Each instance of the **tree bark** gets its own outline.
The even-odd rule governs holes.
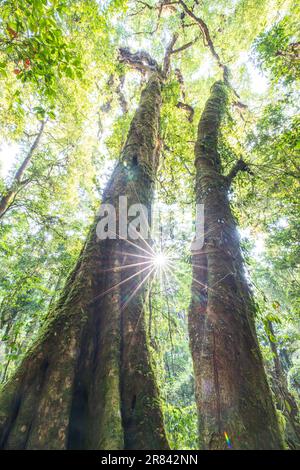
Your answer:
[[[18,169],[10,186],[5,192],[5,194],[1,197],[0,202],[0,219],[2,218],[12,205],[19,190],[25,183],[22,179],[26,170],[30,163],[36,149],[39,143],[44,130],[45,125],[45,121],[41,121],[41,125],[38,134],[37,134],[33,143],[31,146],[27,155]]]
[[[0,396],[0,413],[1,447],[7,449],[167,449],[168,445],[164,429],[158,391],[148,351],[144,314],[144,304],[147,293],[145,278],[150,269],[138,274],[144,265],[121,269],[126,265],[148,260],[136,256],[144,254],[145,244],[141,239],[133,245],[122,239],[98,240],[96,233],[96,218],[76,266],[67,282],[54,314],[49,317],[37,342],[33,345],[14,375],[4,387]],[[149,208],[153,197],[153,181],[158,165],[157,145],[161,99],[161,77],[153,72],[141,96],[140,104],[133,119],[120,160],[108,184],[102,202],[113,204],[117,209],[120,195],[128,195],[128,207],[134,203],[142,203]],[[140,290],[138,283],[144,281]]]
[[[285,372],[283,368],[276,344],[276,339],[274,329],[271,321],[268,321],[269,332],[271,333],[272,339],[269,335],[269,342],[273,357],[274,368],[272,372],[272,386],[276,399],[277,407],[283,414],[286,420],[285,439],[290,449],[300,449],[300,433],[299,414],[299,410],[295,399],[289,390]]]
[[[228,198],[229,180],[222,173],[222,167],[218,150],[218,137],[221,119],[227,100],[226,87],[223,82],[215,82],[199,123],[197,140],[195,148],[196,186],[196,202],[204,205],[204,244],[202,248],[192,253],[193,274],[191,302],[189,316],[189,335],[195,375],[196,400],[198,409],[200,443],[201,449],[221,449],[231,447],[238,449],[280,449],[282,445],[276,414],[267,382],[256,334],[254,320],[255,309],[243,270],[243,263],[235,221],[231,211]]]

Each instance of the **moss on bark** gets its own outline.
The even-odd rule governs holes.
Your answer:
[[[196,190],[197,203],[204,203],[204,244],[201,250],[193,252],[193,270],[192,297],[189,316],[189,333],[195,376],[196,401],[198,409],[200,445],[202,449],[222,449],[227,447],[224,432],[228,435],[235,449],[275,449],[283,447],[274,407],[264,371],[262,359],[255,331],[254,316],[255,310],[251,295],[244,273],[238,235],[228,200],[228,179],[222,174],[220,157],[218,151],[218,138],[222,116],[228,100],[226,86],[221,82],[215,82],[199,123],[197,141],[195,146]]]
[[[121,240],[98,240],[96,234],[96,218],[76,266],[69,278],[54,312],[50,315],[38,339],[27,354],[19,368],[0,393],[0,447],[7,449],[66,449],[70,448],[93,449],[154,449],[168,448],[159,401],[158,391],[151,366],[145,333],[143,304],[146,293],[145,284],[136,294],[133,303],[122,309],[128,289],[125,283],[104,295],[101,294],[118,283],[122,277],[117,266],[137,260],[133,256],[140,251],[135,247],[128,256],[128,242]],[[158,74],[153,74],[141,95],[140,104],[133,119],[120,160],[108,184],[102,200],[117,207],[119,195],[128,195],[128,205],[141,202],[149,207],[153,197],[153,181],[158,165],[157,145],[161,99],[161,79]],[[128,403],[132,404],[135,399],[136,404],[134,420],[128,425]],[[137,381],[136,386],[126,381]],[[131,348],[138,345],[138,351]]]

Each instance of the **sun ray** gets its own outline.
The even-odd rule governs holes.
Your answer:
[[[124,310],[129,303],[133,297],[138,291],[146,281],[155,269],[155,267],[152,267],[151,271],[147,274],[143,280],[139,283],[129,297],[121,307],[121,311]]]
[[[151,264],[153,262],[149,260],[150,261],[146,261],[137,263],[133,263],[125,265],[100,270],[100,272],[116,272],[125,269],[129,269],[129,268],[143,265],[147,264]]]
[[[118,234],[117,233],[110,230],[106,231],[109,232],[115,236],[118,238],[116,239],[122,240],[132,245],[136,248],[137,248],[146,253],[150,256],[154,253],[153,249],[148,245],[146,241],[141,237],[141,241],[142,239],[146,244],[148,246],[151,248],[151,252],[150,252],[143,248],[139,245],[135,243],[134,243],[126,238],[123,237]]]
[[[125,279],[116,284],[105,291],[94,297],[90,303],[90,304],[102,297],[116,288],[133,278],[145,271],[151,267],[151,265],[142,269]]]
[[[132,257],[136,257],[146,259],[150,259],[154,256],[151,254],[150,256],[150,254],[146,256],[147,255],[143,255],[132,253],[125,251],[118,251],[116,250],[115,252],[116,254],[132,256]]]
[[[234,273],[233,272],[229,272],[226,274],[220,279],[210,286],[201,282],[192,276],[191,275],[191,280],[197,283],[203,288],[202,290],[208,289],[206,290],[213,292],[215,292],[213,288],[225,279],[230,275],[234,275]],[[179,272],[184,273],[184,271],[179,269],[177,265],[170,260],[170,263],[174,269],[174,270],[171,270],[168,266],[168,270],[170,274],[170,275],[176,277],[177,281],[182,284],[183,282],[180,278],[176,273],[175,270],[179,271]],[[229,295],[233,298],[234,298],[237,303],[241,305],[245,305],[242,299],[239,299],[232,295],[234,294],[226,294]]]
[[[191,267],[192,266],[197,268],[208,269],[206,265],[198,265],[191,263]]]

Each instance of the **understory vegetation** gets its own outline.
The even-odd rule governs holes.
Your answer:
[[[235,324],[232,307],[228,307],[234,343],[236,329],[252,332],[252,313],[271,397],[275,407],[283,448],[294,449],[300,447],[300,309],[299,180],[300,176],[299,93],[300,64],[299,5],[291,0],[170,1],[164,0],[2,0],[0,4],[0,303],[0,381],[3,387],[11,384],[29,350],[40,340],[41,330],[71,303],[66,296],[80,284],[78,292],[90,297],[89,302],[76,304],[75,315],[91,315],[94,300],[102,295],[101,269],[89,278],[87,272],[99,263],[93,243],[93,225],[102,200],[110,201],[127,190],[133,202],[153,198],[152,237],[147,256],[163,256],[141,290],[130,283],[122,304],[129,317],[140,307],[137,324],[143,323],[134,347],[138,348],[140,338],[148,345],[143,372],[158,414],[153,420],[164,448],[166,440],[171,449],[200,449],[221,447],[213,432],[214,405],[201,396],[194,344],[202,335],[201,324],[195,340],[191,312],[196,293],[199,316],[207,308],[208,291],[195,293],[194,277],[216,296],[218,282],[195,270],[195,258],[191,251],[194,234],[196,202],[210,203],[208,192],[216,189],[202,181],[207,155],[213,154],[214,174],[218,171],[218,191],[223,180],[230,210],[213,222],[217,225],[236,225],[240,240],[229,276],[241,268],[250,288],[250,301],[240,285],[224,284],[224,292],[235,297],[237,318],[242,298],[248,309],[240,329]],[[126,419],[127,408],[139,407],[122,390],[122,383],[130,383],[131,350],[120,367],[121,398],[115,398],[123,414],[125,449],[135,445],[140,432],[139,424]],[[107,334],[121,344],[116,352],[108,352],[105,338],[100,341],[108,361],[123,350],[132,325],[122,325],[120,334],[107,325]],[[223,251],[218,258],[229,270],[228,251],[221,233],[207,243],[209,254],[199,260],[206,266],[216,261],[209,258],[214,243]],[[208,141],[204,119],[212,120],[213,110],[209,106],[213,99],[221,103],[214,121],[216,141]],[[202,368],[209,374],[205,361],[210,353],[211,329],[205,325],[200,347],[207,347]],[[219,370],[219,382],[226,367],[220,354],[213,366]],[[109,320],[116,312],[104,302],[100,305]],[[80,447],[83,440],[68,436],[69,447]],[[129,170],[136,166],[142,168],[138,182]],[[109,290],[117,279],[109,275],[103,285]],[[239,440],[230,434],[231,423],[219,432],[227,432],[234,445]],[[118,257],[116,249],[104,244],[109,257]],[[128,243],[117,248],[136,257]],[[201,418],[211,437],[201,437]],[[224,359],[230,368],[242,355]],[[85,252],[93,253],[89,269],[85,264]],[[211,309],[214,313],[224,301],[217,298]],[[203,401],[212,415],[200,415]],[[86,382],[81,358],[76,367]],[[166,437],[160,427],[160,407],[162,411]],[[252,339],[245,339],[246,348],[253,349]],[[95,320],[82,335],[99,325]],[[122,437],[110,437],[113,446]],[[72,413],[79,413],[73,398]],[[221,394],[229,391],[220,382]],[[242,332],[238,346],[243,350]],[[23,447],[34,441],[29,437]]]

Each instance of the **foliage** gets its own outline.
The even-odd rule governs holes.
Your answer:
[[[258,59],[261,65],[265,70],[269,70],[271,74],[271,79],[275,82],[281,81],[287,85],[300,78],[299,71],[300,50],[299,39],[299,30],[297,22],[297,18],[299,15],[299,6],[295,4],[291,9],[291,12],[273,26],[267,31],[259,35],[255,43],[255,47],[258,54]]]
[[[143,49],[160,63],[173,32],[180,33],[174,49],[191,45],[171,55],[171,75],[163,86],[160,136],[161,162],[156,182],[157,228],[154,237],[156,245],[169,253],[172,264],[167,274],[150,283],[151,300],[147,308],[149,341],[162,397],[166,425],[172,448],[197,449],[197,429],[192,364],[188,343],[187,320],[190,297],[191,272],[190,243],[193,237],[194,199],[194,147],[199,119],[212,84],[222,77],[222,71],[202,37],[199,28],[176,2],[164,7],[156,1],[140,2],[81,0],[3,0],[1,4],[0,31],[0,93],[1,161],[3,174],[0,178],[0,195],[4,194],[12,182],[16,171],[28,153],[42,118],[46,121],[45,130],[24,177],[26,184],[21,186],[10,209],[0,223],[0,330],[1,382],[9,377],[52,308],[79,253],[108,177],[123,148],[131,120],[147,77],[120,64],[118,60],[118,47],[128,47],[133,51]],[[269,375],[274,365],[269,339],[276,342],[291,391],[296,395],[300,393],[299,310],[299,113],[297,102],[299,91],[299,8],[294,2],[269,0],[195,1],[186,0],[188,7],[206,22],[221,62],[230,67],[230,110],[224,120],[219,147],[224,173],[228,174],[238,159],[243,158],[251,171],[237,174],[229,197],[241,232],[247,273],[255,294],[259,339]],[[192,119],[187,107],[178,106],[179,102],[194,108]],[[273,338],[268,326],[271,320],[276,334]],[[249,107],[237,106],[238,99]],[[124,99],[129,109],[124,111]],[[257,89],[264,82],[265,88]]]
[[[80,58],[76,54],[75,45],[68,35],[66,23],[69,5],[66,0],[49,2],[42,0],[18,0],[14,1],[4,1],[2,6],[1,41],[1,51],[3,59],[1,66],[2,73],[5,77],[9,73],[14,73],[21,82],[34,81],[49,97],[55,93],[55,84],[57,77],[64,75],[74,79],[76,74],[80,74]]]

